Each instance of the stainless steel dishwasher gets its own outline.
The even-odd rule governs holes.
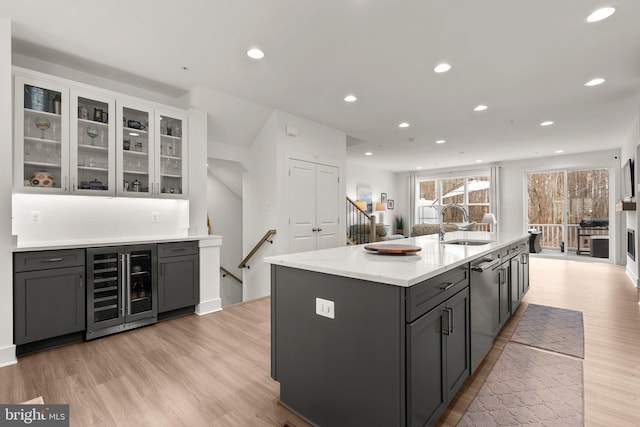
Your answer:
[[[471,263],[470,291],[471,305],[471,365],[473,373],[491,348],[495,337],[509,317],[509,295],[507,266],[509,260],[503,260],[500,255],[500,251],[495,251],[476,260]]]

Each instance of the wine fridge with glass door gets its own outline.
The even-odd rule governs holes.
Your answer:
[[[157,321],[157,252],[156,245],[132,245],[111,247],[91,248],[86,250],[87,282],[87,322],[86,339],[88,340],[154,323]]]

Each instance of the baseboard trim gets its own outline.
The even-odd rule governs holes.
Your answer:
[[[220,311],[222,310],[221,298],[217,298],[212,300],[201,302],[196,306],[195,313],[200,316]]]
[[[625,269],[625,272],[628,277],[633,285],[637,288],[640,288],[640,284],[637,276],[634,271],[630,268],[629,264],[628,263]]]
[[[0,348],[0,368],[12,365],[17,364],[16,349],[16,345],[11,345],[11,346]]]

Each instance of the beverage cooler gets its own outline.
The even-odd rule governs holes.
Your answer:
[[[157,322],[157,259],[156,244],[112,247],[92,248],[86,250],[87,282],[87,327],[86,336],[87,340],[134,328],[151,324]]]

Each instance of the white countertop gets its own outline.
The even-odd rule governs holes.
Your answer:
[[[41,250],[50,250],[71,249],[104,246],[134,245],[137,244],[162,243],[189,241],[206,241],[211,243],[215,246],[221,246],[222,235],[201,235],[199,236],[167,236],[133,237],[120,237],[92,239],[82,239],[59,241],[37,242],[30,242],[14,245],[12,252],[21,252]]]
[[[527,234],[494,234],[486,232],[458,232],[446,233],[445,242],[463,239],[474,240],[492,240],[487,245],[475,246],[440,244],[437,234],[398,240],[378,242],[372,244],[394,244],[415,245],[421,247],[421,251],[404,255],[383,255],[363,249],[365,245],[348,246],[322,250],[274,256],[263,258],[267,263],[306,270],[407,287],[411,286],[494,251],[527,238]]]

